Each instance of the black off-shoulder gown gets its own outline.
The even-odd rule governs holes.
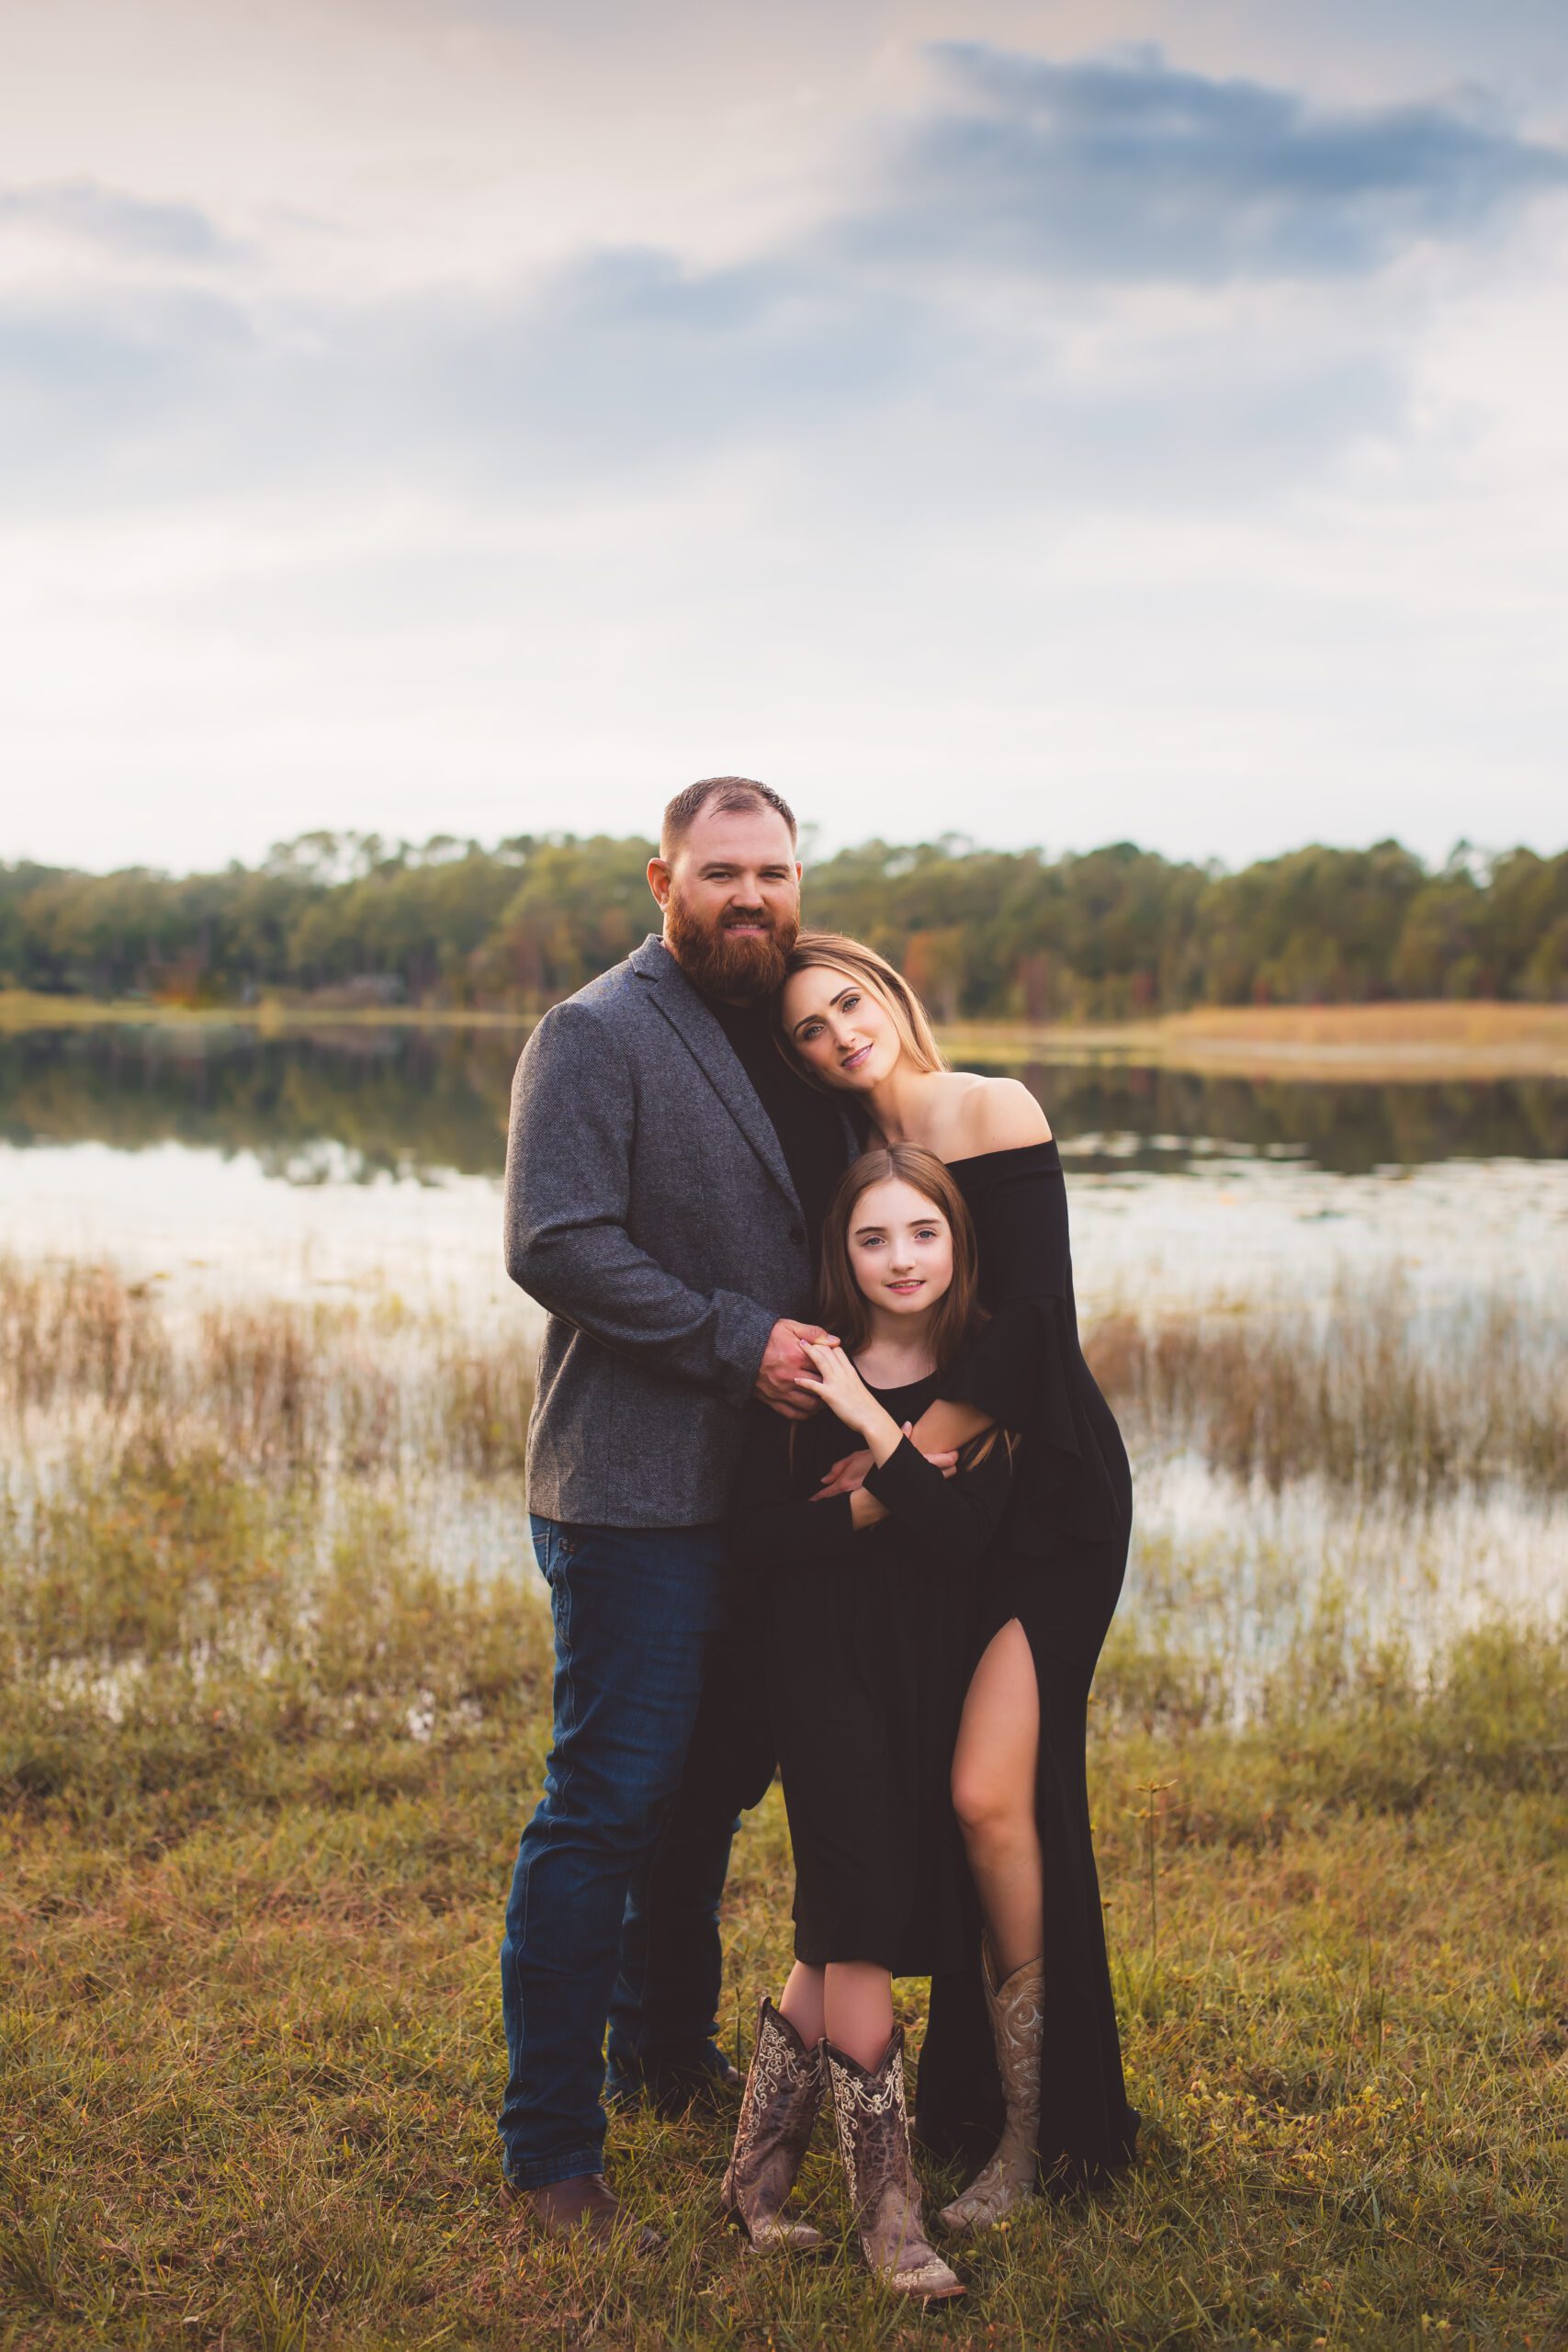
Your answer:
[[[967,1684],[977,1568],[1008,1503],[1012,1464],[1003,1443],[948,1481],[906,1442],[865,1482],[891,1515],[871,1529],[854,1530],[849,1496],[810,1500],[829,1464],[863,1442],[827,1411],[794,1427],[757,1408],[730,1525],[737,1564],[753,1578],[750,1613],[776,1745],[795,1863],[795,1957],[810,1965],[863,1960],[909,1976],[962,1969],[974,1939],[963,1849],[949,1795],[951,1760]],[[898,1424],[917,1421],[940,1393],[936,1375],[901,1388],[873,1391]]]
[[[1039,2150],[1042,2184],[1057,2191],[1097,2180],[1131,2159],[1139,2121],[1125,2095],[1089,1820],[1085,1754],[1089,1687],[1123,1581],[1131,1528],[1131,1475],[1119,1429],[1085,1362],[1078,1340],[1063,1168],[1054,1141],[950,1162],[977,1228],[980,1297],[991,1318],[942,1389],[948,1398],[973,1402],[1023,1436],[1011,1495],[995,1544],[983,1565],[970,1656],[976,1662],[998,1629],[1016,1616],[1028,1637],[1039,1686],[1040,1739],[1035,1803],[1044,1863],[1044,2017]],[[965,1966],[933,1978],[930,2021],[919,2075],[916,2129],[935,2153],[979,2164],[1002,2128],[1003,2106],[974,1938]]]

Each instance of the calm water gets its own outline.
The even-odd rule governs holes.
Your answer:
[[[378,1283],[481,1317],[529,1312],[500,1270],[498,1203],[510,1080],[524,1032],[378,1028],[263,1037],[252,1030],[148,1028],[0,1035],[0,1237],[17,1249],[108,1256],[181,1288],[264,1283],[276,1291]],[[1546,1080],[1376,1085],[1190,1076],[1150,1068],[1033,1065],[1023,1074],[1046,1108],[1069,1167],[1079,1293],[1088,1306],[1255,1299],[1280,1282],[1323,1296],[1336,1280],[1395,1264],[1418,1282],[1446,1291],[1538,1283],[1568,1261],[1568,1083]]]
[[[254,1156],[265,1172],[295,1182],[399,1175],[496,1175],[502,1168],[509,1083],[525,1031],[375,1028],[263,1037],[250,1028],[185,1030],[151,1028],[0,1035],[0,1140],[15,1148],[94,1141],[133,1151],[165,1144]],[[1190,1075],[1145,1067],[1032,1064],[1020,1072],[1047,1107],[1055,1133],[1083,1168],[1176,1172],[1216,1153],[1297,1158],[1335,1174],[1359,1174],[1461,1159],[1568,1159],[1568,1081],[1543,1080],[1376,1085]]]

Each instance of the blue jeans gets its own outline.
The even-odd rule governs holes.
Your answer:
[[[707,1652],[703,1691],[679,1788],[665,1814],[656,1842],[633,1873],[622,1923],[619,1969],[609,2014],[607,2092],[612,2099],[636,2098],[643,2086],[679,2097],[723,2066],[716,2041],[722,1975],[719,1912],[732,1844],[741,1814],[762,1802],[776,1768],[772,1736],[760,1685],[761,1582],[740,1572],[725,1622]]]
[[[726,1620],[726,1536],[721,1524],[644,1530],[566,1525],[535,1516],[531,1522],[536,1554],[550,1590],[555,1633],[554,1724],[543,1796],[520,1841],[502,1947],[502,2006],[511,2069],[500,2124],[506,2177],[520,2188],[543,2186],[602,2169],[605,2123],[601,2099],[605,2025],[621,1971],[623,1922],[639,1866],[644,1876],[682,1780],[710,1651]],[[717,1953],[716,1915],[728,1836],[721,1857],[701,1873],[706,1918],[697,1930]],[[623,1983],[617,2004],[634,2034],[638,1984]],[[641,1978],[646,1960],[633,1950],[633,1976]]]

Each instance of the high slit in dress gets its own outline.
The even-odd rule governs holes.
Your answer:
[[[999,1628],[1018,1618],[1031,1646],[1039,1690],[1040,1733],[1035,1802],[1043,1857],[1044,2022],[1038,2148],[1042,2186],[1056,2193],[1100,2180],[1132,2158],[1139,2120],[1126,2099],[1089,1819],[1085,1752],[1089,1684],[1123,1581],[1131,1528],[1131,1474],[1118,1427],[1084,1360],[1077,1334],[1065,1186],[1057,1146],[1052,1141],[949,1162],[974,1217],[978,1245],[979,1297],[991,1317],[941,1386],[945,1398],[973,1403],[1023,1437],[1009,1505],[981,1572],[970,1646],[973,1665]],[[930,2021],[919,2074],[916,2131],[935,2153],[977,2165],[988,2155],[1003,2124],[1003,2102],[984,1996],[976,1928],[964,1965],[932,1977]]]

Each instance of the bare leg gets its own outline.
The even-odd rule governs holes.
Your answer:
[[[814,2049],[826,2032],[824,1970],[809,1966],[796,1961],[777,2005],[780,2014],[785,2018],[808,2049]]]
[[[844,1962],[829,1964],[825,1973],[825,2024],[829,2041],[867,2071],[875,2072],[886,2055],[895,2029],[890,1977],[886,1970],[870,1962]]]
[[[1034,1804],[1039,1735],[1039,1693],[1033,1657],[1021,1624],[1014,1618],[1000,1629],[987,1645],[968,1688],[953,1759],[951,1789],[985,1918],[999,1983],[1041,1954],[1043,1947],[1043,1867]]]

